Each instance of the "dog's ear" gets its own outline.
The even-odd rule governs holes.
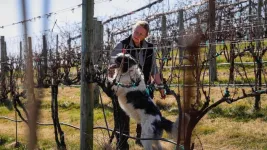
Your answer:
[[[120,55],[116,57],[115,61],[117,64],[121,64],[122,60],[123,60],[123,56]]]
[[[132,57],[129,55],[128,60],[127,60],[130,66],[138,64],[136,60]]]
[[[115,59],[115,61],[117,64],[121,64],[123,60],[123,63],[124,65],[127,64],[127,66],[131,67],[132,66],[138,64],[136,60],[129,54],[126,54],[121,53],[117,54],[117,55]]]

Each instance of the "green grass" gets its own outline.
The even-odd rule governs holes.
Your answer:
[[[11,112],[13,112],[7,108],[7,107],[2,105],[1,107],[0,105],[0,109],[1,115],[6,115],[10,113]]]
[[[2,146],[13,140],[12,138],[7,136],[1,135],[0,136],[0,146]]]
[[[262,121],[266,121],[267,112],[267,108],[263,108],[259,111],[255,111],[255,113],[252,109],[252,106],[250,105],[238,105],[236,106],[230,106],[226,107],[218,106],[210,111],[208,115],[212,118],[223,117],[230,118],[236,121],[246,122],[249,121],[260,118],[264,120]]]
[[[202,127],[199,127],[197,131],[198,131],[198,134],[202,134],[206,135],[211,134],[215,132],[216,132],[216,128],[204,125],[200,126]]]
[[[200,137],[204,146],[210,144],[215,147],[220,147],[216,139],[220,136],[220,140],[224,145],[228,145],[229,149],[233,148],[242,149],[247,147],[250,149],[264,149],[266,146],[266,138],[267,131],[262,130],[260,135],[252,129],[247,132],[242,132],[250,126],[249,128],[261,129],[264,124],[267,124],[267,109],[266,102],[262,102],[262,110],[258,112],[251,111],[253,104],[252,99],[248,100],[245,100],[239,103],[221,105],[215,108],[205,117],[201,121],[194,132]],[[65,100],[66,95],[68,90],[79,92],[79,89],[75,88],[63,88],[60,94],[59,103],[59,116],[60,122],[65,122],[79,127],[80,118],[79,101],[72,99]],[[14,123],[6,120],[0,120],[0,149],[12,149],[8,146],[15,141],[14,130]],[[38,147],[40,149],[56,149],[56,144],[54,139],[53,126],[39,126]],[[162,110],[161,111],[163,116],[174,121],[178,115],[177,105],[174,99],[171,96],[164,100],[157,100],[157,104],[161,105]],[[62,130],[64,131],[66,144],[68,149],[79,149],[79,137],[80,131],[62,125]],[[51,118],[50,101],[51,96],[43,98],[41,118],[40,122],[52,122]],[[94,149],[102,149],[103,144],[107,142],[108,140],[107,132],[102,130],[94,130]],[[101,106],[97,106],[94,111],[94,126],[105,126],[104,119]],[[113,111],[109,104],[108,99],[104,99],[105,113],[107,117],[107,121],[110,127],[113,128]],[[19,123],[19,140],[22,144],[21,149],[26,149],[25,146],[27,142],[25,137],[26,137],[24,129],[27,128],[24,123]],[[6,115],[12,117],[15,113],[2,106],[0,109],[0,115]],[[136,125],[135,121],[131,120],[131,135],[135,136],[135,131]],[[129,140],[130,147],[134,149],[142,149],[135,145],[133,140]],[[163,146],[167,149],[173,149],[172,145],[164,143]],[[197,149],[201,147],[197,141],[199,140],[195,140]],[[165,132],[163,138],[169,138]],[[47,91],[44,91],[44,95],[46,95]],[[156,98],[158,93],[156,91]],[[252,126],[248,124],[254,124]]]

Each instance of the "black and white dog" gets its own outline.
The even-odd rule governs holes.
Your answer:
[[[161,138],[164,130],[174,139],[176,139],[178,130],[178,118],[175,123],[163,117],[160,111],[153,101],[146,92],[146,85],[144,81],[144,77],[142,71],[139,66],[135,59],[128,54],[119,53],[115,59],[115,64],[110,67],[115,69],[115,73],[113,77],[109,77],[108,81],[113,84],[111,88],[115,93],[118,97],[119,104],[122,109],[132,118],[137,122],[141,124],[142,128],[141,138]],[[160,142],[157,140],[141,140],[143,146],[145,150],[152,150],[152,144],[158,149],[162,149]],[[181,135],[184,133],[182,131]]]

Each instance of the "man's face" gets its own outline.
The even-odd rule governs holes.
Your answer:
[[[143,40],[147,37],[147,33],[146,29],[145,29],[141,26],[140,25],[136,27],[133,31],[132,38],[135,43],[141,43],[139,42]]]

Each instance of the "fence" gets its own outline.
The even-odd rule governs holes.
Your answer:
[[[247,8],[252,11],[251,1],[240,1],[236,3],[215,5],[215,1],[209,0],[187,7],[165,13],[163,12],[146,17],[150,22],[152,27],[150,40],[155,44],[153,48],[157,55],[157,62],[160,72],[166,73],[163,76],[164,84],[156,88],[166,88],[168,94],[173,95],[179,106],[182,101],[186,106],[179,109],[181,115],[182,110],[190,114],[191,118],[188,128],[185,145],[185,149],[191,149],[191,141],[192,131],[200,120],[208,111],[224,102],[231,103],[250,97],[255,97],[254,109],[260,110],[260,96],[267,93],[266,86],[266,72],[264,66],[265,53],[267,49],[265,46],[263,27],[267,24],[255,21],[251,17],[251,13],[243,20],[239,19],[238,21],[229,19],[231,15],[235,17],[237,13],[244,13]],[[59,123],[57,98],[59,84],[63,84],[68,86],[76,84],[81,84],[81,69],[82,65],[81,58],[84,57],[80,40],[82,37],[81,33],[70,37],[70,34],[63,33],[60,35],[52,36],[42,35],[41,41],[41,53],[36,52],[32,57],[34,61],[33,65],[36,81],[36,87],[41,88],[46,88],[50,87],[52,91],[52,103],[53,123],[55,131],[55,138],[58,148],[66,149],[66,144],[64,141],[64,132],[60,126],[65,123]],[[29,111],[19,99],[25,96],[25,91],[21,92],[18,81],[25,81],[25,60],[22,54],[23,49],[20,41],[20,57],[7,57],[5,40],[3,36],[1,38],[1,102],[7,104],[13,103],[15,109],[22,121],[29,125]],[[93,51],[90,52],[90,61],[84,63],[101,66],[101,71],[105,71],[109,62],[110,52],[115,43],[123,36],[130,33],[131,25],[124,22],[123,18],[132,14],[131,12],[123,15],[107,20],[103,27],[102,23],[93,18],[92,45]],[[222,71],[217,70],[218,65],[216,61],[222,61],[228,65],[229,72],[229,76],[225,75],[224,80],[215,74],[222,74]],[[210,89],[216,85],[221,88],[221,96],[215,103],[210,103],[211,96]],[[91,73],[85,72],[84,77],[86,84],[94,82],[98,75],[90,69]],[[162,1],[156,1],[134,12],[139,12],[145,8],[154,6]],[[236,94],[240,86],[247,86],[247,88],[242,88],[241,96]],[[122,28],[117,32],[120,25],[116,26],[119,22],[127,28]],[[96,96],[94,103],[99,103],[99,96]],[[199,10],[188,16],[188,11]],[[191,21],[196,23],[191,27],[187,24]],[[180,16],[175,20],[171,20],[171,16]],[[208,15],[209,22],[205,19],[204,15]],[[261,14],[258,14],[258,20],[262,19]],[[162,33],[156,37],[159,29]],[[250,66],[244,59],[250,60]],[[100,93],[97,87],[94,93]],[[108,33],[103,33],[106,26]],[[176,91],[171,90],[171,87],[176,87]],[[22,108],[23,113],[17,108],[18,106]],[[217,14],[224,13],[222,18]],[[261,5],[258,5],[258,10],[261,10]],[[117,28],[110,28],[113,24]],[[205,9],[208,3],[209,10]],[[247,27],[250,31],[244,31]],[[103,40],[105,36],[107,38],[105,42]],[[78,128],[71,125],[66,125],[71,127]],[[110,130],[107,124],[106,130]],[[179,141],[171,143],[179,144]],[[167,72],[165,68],[171,69]],[[200,105],[201,100],[204,105]],[[234,8],[238,8],[237,12]],[[55,43],[52,39],[56,39]],[[28,47],[32,47],[30,43]]]

